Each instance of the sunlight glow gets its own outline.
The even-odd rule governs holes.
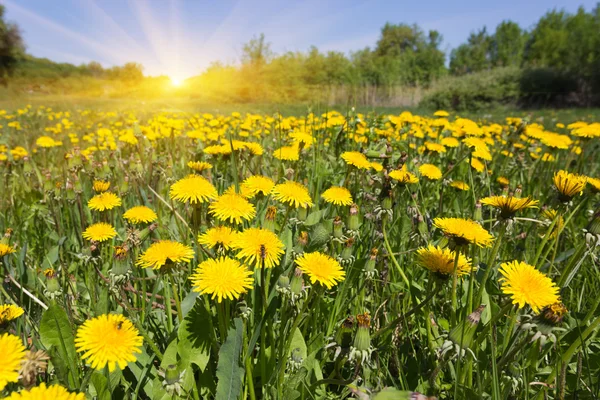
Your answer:
[[[178,87],[182,85],[183,81],[183,79],[176,77],[172,77],[171,75],[170,80],[172,85],[176,87]]]

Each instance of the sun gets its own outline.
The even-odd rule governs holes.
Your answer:
[[[170,79],[172,85],[176,87],[178,87],[182,85],[183,83],[183,79],[176,77],[171,76]]]

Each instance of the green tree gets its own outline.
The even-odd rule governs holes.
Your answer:
[[[496,27],[496,31],[491,39],[490,50],[490,61],[493,66],[521,66],[523,59],[523,55],[527,36],[525,31],[516,23],[512,21],[503,21]]]
[[[260,66],[270,61],[273,55],[271,48],[270,43],[265,41],[265,36],[262,32],[258,37],[254,37],[247,43],[243,45],[242,54],[242,62],[245,64],[249,64],[255,66]]]
[[[488,34],[485,27],[477,32],[471,33],[466,43],[451,51],[450,62],[450,69],[452,73],[458,75],[485,70],[491,68],[490,50],[492,39]]]
[[[24,55],[25,47],[18,26],[14,24],[5,21],[5,10],[4,6],[0,4],[0,83],[6,85],[8,78],[12,75],[20,57]]]

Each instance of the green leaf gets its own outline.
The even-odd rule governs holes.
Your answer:
[[[188,368],[192,363],[197,365],[203,372],[210,358],[211,333],[209,327],[210,316],[207,312],[205,307],[198,301],[188,314],[178,329],[178,354],[181,360],[181,364],[184,368]]]
[[[76,376],[78,377],[78,371],[76,371],[76,361],[78,358],[74,342],[74,337],[70,322],[65,311],[54,302],[43,314],[40,324],[40,338],[43,345],[48,349],[51,347],[55,348],[58,356],[62,359],[68,368],[68,382],[62,382],[73,388],[77,387]]]
[[[217,369],[217,387],[216,400],[233,400],[239,398],[242,390],[243,374],[243,370],[240,363],[240,356],[242,348],[242,341],[243,325],[240,318],[234,319],[235,328],[229,328],[227,339],[220,349],[219,353]]]
[[[290,352],[287,356],[295,355],[303,360],[307,360],[307,347],[304,339],[302,333],[297,327],[293,334],[291,343],[290,348]]]
[[[111,400],[111,394],[107,386],[108,381],[104,375],[100,372],[95,372],[92,374],[91,381],[96,392],[96,398],[99,400]]]
[[[323,212],[324,211],[318,210],[314,211],[309,214],[304,222],[304,226],[309,226],[316,225],[321,219]]]
[[[404,391],[399,390],[394,388],[384,388],[383,390],[372,397],[372,400],[395,400],[408,399],[412,398],[411,396],[412,392]]]

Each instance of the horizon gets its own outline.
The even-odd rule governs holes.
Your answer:
[[[106,1],[101,3],[90,0],[62,0],[50,3],[37,0],[25,0],[18,3],[11,0],[2,0],[8,21],[18,24],[22,32],[28,54],[58,62],[66,62],[78,65],[96,61],[107,67],[133,62],[143,65],[145,76],[168,76],[177,82],[199,75],[213,62],[238,63],[243,44],[262,33],[275,54],[308,50],[313,45],[323,52],[340,51],[346,54],[368,47],[374,48],[384,23],[418,25],[423,31],[436,30],[443,36],[441,49],[445,54],[447,64],[451,50],[467,40],[469,34],[485,27],[491,34],[501,21],[512,20],[527,30],[546,12],[557,9],[572,13],[582,6],[589,11],[598,4],[595,0],[582,0],[576,4],[566,0],[519,2],[511,0],[500,5],[477,10],[475,1],[470,0],[457,5],[446,4],[440,0],[430,0],[417,6],[396,4],[377,7],[378,1],[330,2],[324,5],[315,1],[279,3],[272,1],[254,3],[244,0],[207,4],[174,0],[162,2],[145,2],[130,0],[124,2]],[[366,22],[355,26],[347,23],[362,17]],[[256,30],[257,20],[262,16],[264,20]],[[322,10],[315,16],[315,9]]]

